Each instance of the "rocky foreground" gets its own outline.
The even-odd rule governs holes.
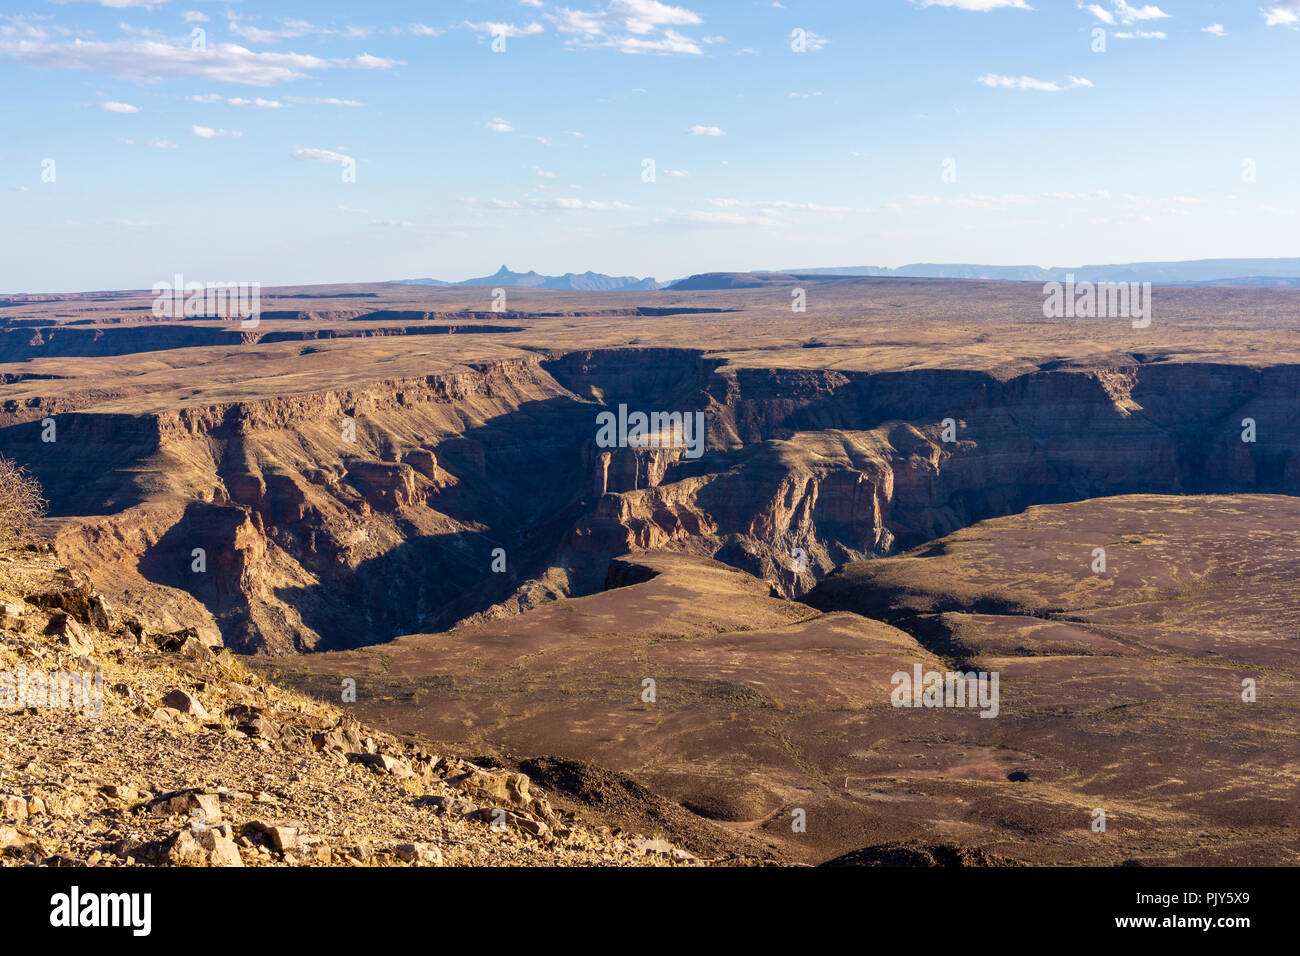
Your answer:
[[[39,541],[0,551],[0,833],[0,864],[8,866],[222,866],[697,865],[692,855],[665,842],[591,824],[552,805],[524,774],[502,772],[364,727],[345,711],[288,691],[247,670],[224,648],[208,646],[194,630],[156,635],[113,609],[84,574],[66,568],[51,544]]]

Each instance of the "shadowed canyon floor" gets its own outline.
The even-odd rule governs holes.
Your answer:
[[[356,677],[366,718],[518,765],[560,798],[602,801],[638,832],[668,832],[707,856],[770,854],[779,859],[897,860],[924,843],[945,859],[983,847],[975,862],[1294,862],[1294,691],[1296,494],[1300,491],[1300,289],[1155,289],[1153,324],[1137,329],[1126,319],[1044,319],[1041,284],[855,278],[806,282],[807,312],[792,313],[789,287],[623,293],[510,291],[507,311],[491,312],[491,290],[375,285],[266,290],[257,326],[213,319],[154,319],[148,292],[6,297],[0,304],[0,453],[31,468],[51,500],[46,529],[69,564],[92,575],[113,604],[157,634],[190,627],[337,702],[339,678]],[[889,706],[892,674],[921,668],[998,670],[1001,713]],[[619,409],[704,414],[708,445],[697,459],[678,447],[600,447],[596,415]],[[1258,681],[1258,701],[1241,702],[1242,679]],[[793,810],[807,811],[807,833],[791,832]],[[1093,810],[1106,810],[1108,831],[1091,832]],[[1106,549],[1107,571],[1092,572],[1093,549]],[[641,701],[644,679],[655,680],[656,703]]]

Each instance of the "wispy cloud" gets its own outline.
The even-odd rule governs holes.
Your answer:
[[[332,150],[316,148],[296,148],[289,154],[296,160],[310,162],[343,163],[352,161],[352,157],[346,154]]]
[[[704,21],[699,14],[689,9],[652,0],[610,0],[603,9],[585,11],[562,8],[545,16],[558,32],[567,36],[566,44],[573,46],[595,46],[612,48],[628,54],[687,55],[703,55],[702,43],[712,42],[720,38],[697,41],[673,28],[699,25]]]
[[[518,38],[536,35],[544,32],[544,27],[539,23],[535,22],[523,25],[504,22],[488,22],[474,23],[466,20],[464,25],[472,31],[488,36],[504,36],[508,38]]]
[[[240,131],[221,129],[216,129],[195,124],[190,126],[190,132],[195,136],[201,138],[228,137],[242,137],[243,133]]]
[[[271,100],[260,97],[251,99],[239,97],[223,97],[219,94],[213,94],[191,95],[190,100],[197,103],[208,104],[217,104],[224,103],[231,106],[242,107],[252,107],[268,109],[275,109],[284,108],[284,103],[277,100]]]
[[[1094,84],[1086,78],[1070,76],[1064,85],[1054,81],[1045,81],[1026,76],[1014,77],[989,73],[977,78],[977,82],[992,88],[1009,88],[1053,92],[1082,87],[1092,88]]]
[[[338,36],[356,38],[363,38],[369,34],[369,28],[353,26],[338,28],[330,28],[316,25],[304,20],[292,18],[283,18],[278,21],[281,26],[270,29],[265,29],[244,22],[241,14],[232,12],[227,14],[229,30],[233,33],[255,43],[267,43],[287,39],[308,36]]]
[[[1118,24],[1131,25],[1138,22],[1168,18],[1172,16],[1155,5],[1132,6],[1124,0],[1111,0],[1112,11],[1097,3],[1089,4],[1079,3],[1080,8],[1090,13],[1100,21],[1110,25]]]
[[[136,106],[125,103],[113,101],[107,101],[100,104],[101,109],[110,112],[122,114],[131,114],[140,112],[140,108]]]
[[[212,44],[202,56],[196,56],[187,42],[182,45],[150,40],[115,41],[111,42],[74,39],[70,43],[42,39],[26,39],[0,35],[0,58],[43,69],[92,71],[147,80],[158,80],[182,77],[218,82],[263,86],[308,78],[312,71],[340,68],[387,69],[402,62],[362,54],[357,57],[328,60],[314,55],[291,53],[255,52],[235,44]]]
[[[921,7],[931,7],[935,6],[955,8],[964,10],[982,12],[1007,8],[1028,10],[1032,9],[1025,0],[910,0],[914,4]]]
[[[725,136],[725,131],[716,126],[696,125],[687,130],[689,135],[698,136],[718,137]]]

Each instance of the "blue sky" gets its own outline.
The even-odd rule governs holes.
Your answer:
[[[1129,4],[1123,0],[725,0],[668,5],[654,0],[442,0],[420,3],[1,0],[0,30],[0,292],[148,287],[179,272],[196,281],[346,282],[429,276],[453,280],[511,268],[678,277],[700,271],[933,262],[1058,265],[1141,260],[1300,255],[1300,130],[1294,101],[1300,84],[1300,0]]]

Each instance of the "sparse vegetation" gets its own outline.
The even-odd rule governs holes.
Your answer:
[[[26,469],[9,459],[0,456],[0,542],[6,542],[29,534],[34,523],[45,515],[46,505],[40,484]]]

